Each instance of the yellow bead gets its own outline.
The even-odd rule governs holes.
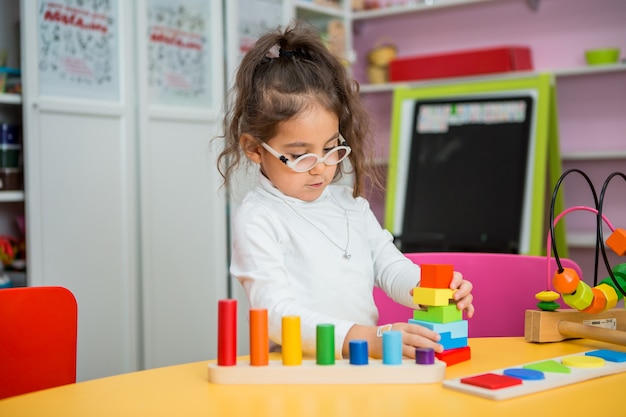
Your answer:
[[[573,308],[577,309],[581,311],[590,306],[593,302],[594,295],[591,287],[583,281],[579,281],[578,285],[576,289],[573,293],[569,294],[563,294],[563,301],[569,306]]]
[[[607,284],[603,283],[595,287],[595,289],[602,292],[607,299],[607,303],[605,307],[606,310],[614,308],[617,304],[619,298],[617,293],[615,289],[611,286]]]
[[[540,301],[544,301],[548,302],[557,300],[560,296],[557,292],[553,291],[541,291],[535,295],[535,298]]]

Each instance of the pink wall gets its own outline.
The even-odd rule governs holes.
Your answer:
[[[361,81],[365,81],[365,60],[367,51],[381,39],[390,39],[397,45],[399,57],[502,45],[525,45],[531,48],[536,69],[543,70],[584,66],[584,50],[591,47],[618,46],[626,56],[626,2],[622,0],[541,0],[538,11],[532,11],[524,0],[500,0],[462,6],[437,9],[428,12],[412,13],[355,22],[356,30],[354,41],[358,61],[355,67],[355,76]]]

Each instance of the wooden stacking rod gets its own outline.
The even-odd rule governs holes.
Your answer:
[[[556,342],[573,338],[587,338],[626,346],[626,310],[622,308],[615,308],[595,314],[584,313],[576,310],[561,310],[553,311],[525,310],[525,339],[530,342]],[[613,325],[615,328],[606,328]]]

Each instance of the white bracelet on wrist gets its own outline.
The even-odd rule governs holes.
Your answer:
[[[377,332],[376,334],[378,338],[382,337],[382,334],[392,329],[392,324],[385,324],[387,325],[382,325],[377,328]]]

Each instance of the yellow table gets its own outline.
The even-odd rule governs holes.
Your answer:
[[[183,417],[206,416],[324,416],[424,416],[519,416],[528,417],[534,413],[556,416],[626,416],[626,406],[623,402],[626,373],[617,374],[504,401],[494,401],[447,389],[440,384],[400,385],[216,385],[208,383],[207,361],[198,362],[126,374],[69,385],[6,399],[0,401],[0,417],[36,416],[89,417],[152,416]],[[478,338],[468,341],[472,351],[472,360],[448,367],[445,378],[454,378],[545,359],[601,348],[626,351],[625,347],[587,340],[578,340],[547,344],[526,343],[523,338]]]

